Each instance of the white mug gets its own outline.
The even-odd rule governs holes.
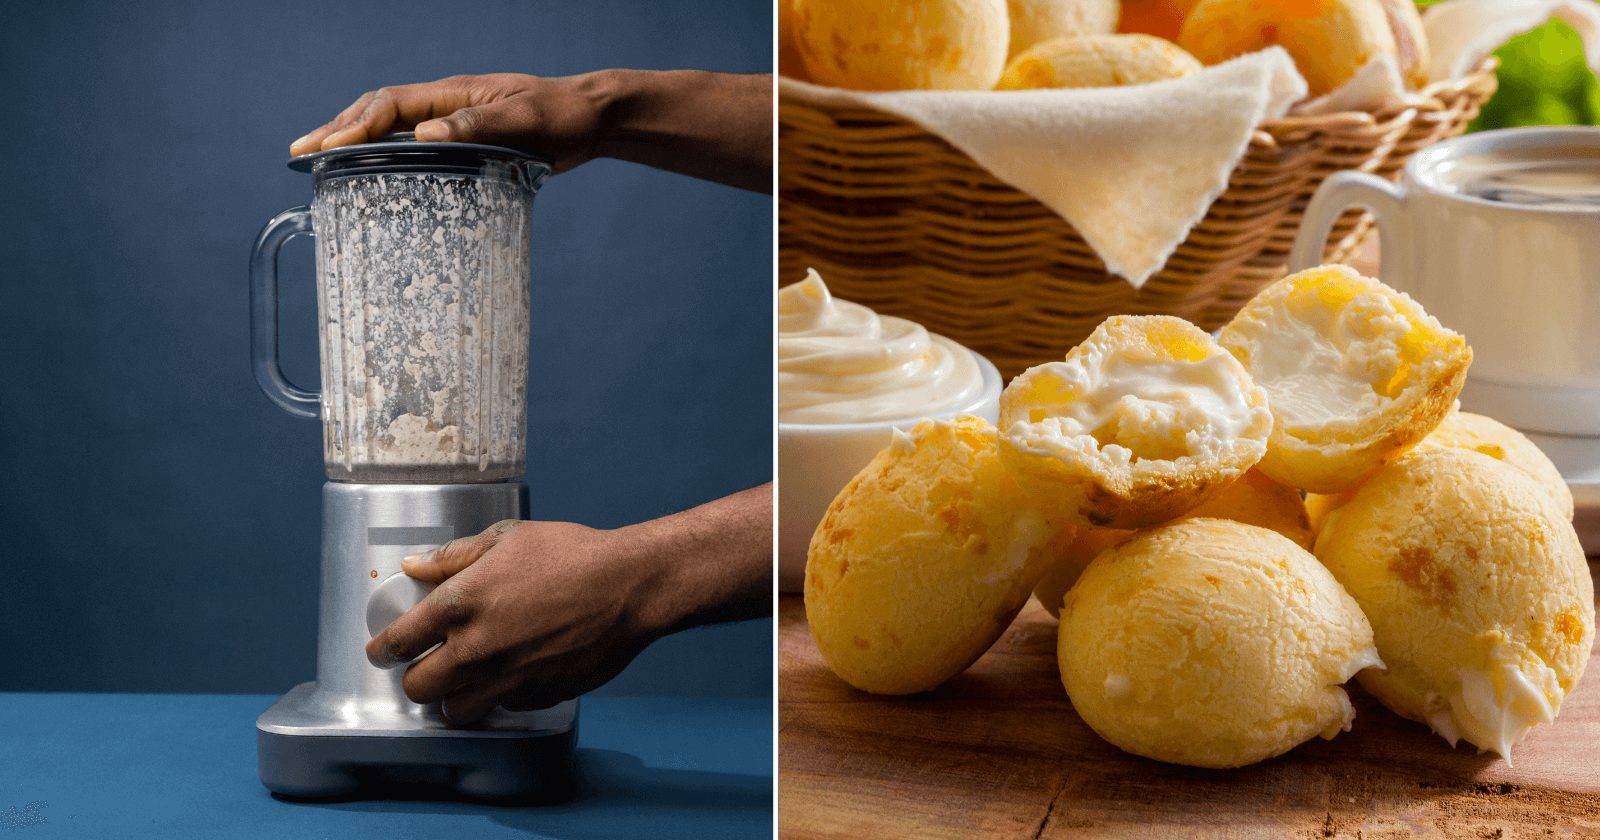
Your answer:
[[[1548,206],[1487,199],[1457,191],[1450,176],[1460,177],[1461,167],[1500,156],[1523,157],[1544,152],[1600,158],[1600,127],[1542,127],[1490,131],[1442,141],[1411,156],[1398,184],[1364,173],[1341,171],[1325,180],[1309,204],[1290,259],[1290,272],[1321,264],[1327,234],[1340,215],[1352,205],[1367,208],[1378,223],[1383,282],[1414,297],[1444,325],[1464,334],[1475,355],[1461,399],[1465,409],[1492,416],[1519,429],[1570,435],[1600,435],[1600,207]],[[1600,195],[1599,183],[1579,187],[1591,195]]]

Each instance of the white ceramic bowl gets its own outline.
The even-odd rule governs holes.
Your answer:
[[[970,350],[978,362],[984,382],[980,397],[970,404],[934,414],[889,421],[847,424],[778,423],[779,471],[778,485],[779,575],[780,591],[801,592],[809,540],[829,505],[851,478],[891,441],[893,428],[908,429],[925,419],[975,415],[997,423],[1000,398],[1003,383],[996,367],[981,355]]]

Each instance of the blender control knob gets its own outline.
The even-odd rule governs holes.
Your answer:
[[[369,598],[366,613],[366,622],[370,635],[376,635],[401,615],[422,600],[436,587],[432,584],[421,582],[401,572],[393,574],[380,583]]]

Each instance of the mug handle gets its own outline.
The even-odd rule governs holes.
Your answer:
[[[288,412],[297,416],[315,418],[319,415],[319,393],[300,388],[289,382],[282,372],[278,349],[278,255],[283,245],[291,238],[301,235],[313,235],[310,209],[303,205],[283,211],[268,222],[259,235],[252,252],[250,267],[251,297],[251,348],[252,366],[257,384],[268,398]]]
[[[1383,260],[1395,266],[1403,262],[1402,247],[1403,239],[1395,234],[1404,217],[1406,195],[1401,187],[1383,178],[1351,169],[1334,173],[1324,180],[1308,204],[1289,259],[1288,271],[1292,273],[1323,264],[1327,239],[1338,218],[1351,206],[1360,206],[1370,211],[1376,220]]]

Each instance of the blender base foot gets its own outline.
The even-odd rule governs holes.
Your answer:
[[[316,683],[304,683],[285,695],[257,721],[258,768],[262,783],[276,796],[297,800],[322,800],[392,798],[455,798],[503,802],[555,802],[570,798],[574,789],[573,756],[577,735],[575,702],[536,712],[516,713],[499,710],[474,728],[449,728],[433,722],[415,729],[361,727],[346,720],[318,719],[308,704]]]

